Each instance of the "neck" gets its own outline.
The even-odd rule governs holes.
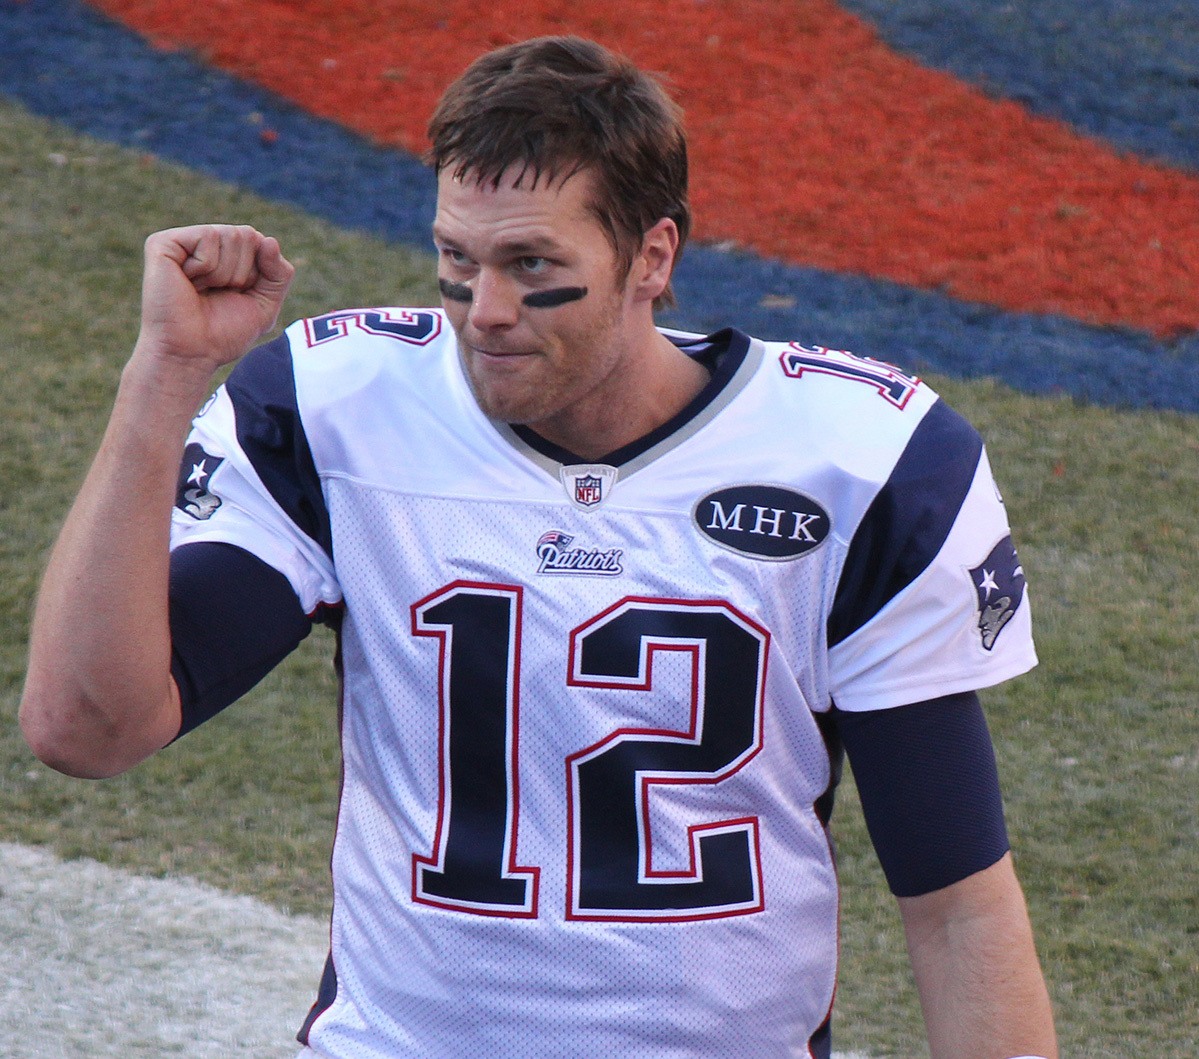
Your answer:
[[[605,390],[603,397],[587,409],[573,409],[571,415],[529,424],[531,428],[547,440],[589,461],[594,461],[644,436],[673,418],[700,392],[710,379],[708,371],[654,329],[641,356],[636,359],[637,369],[622,376],[619,387]]]

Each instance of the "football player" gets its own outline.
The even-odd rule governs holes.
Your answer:
[[[1008,846],[993,752],[976,692],[1035,665],[1023,575],[980,437],[921,381],[879,362],[809,344],[761,342],[732,328],[704,336],[654,325],[689,229],[686,147],[679,112],[656,81],[592,42],[545,37],[482,56],[445,94],[429,127],[439,197],[434,228],[442,306],[349,309],[294,323],[278,338],[246,353],[275,324],[294,272],[276,240],[244,226],[202,225],[153,234],[146,245],[142,324],[102,445],[50,560],[35,617],[21,724],[37,755],[65,773],[100,778],[129,768],[231,704],[322,621],[336,626],[340,642],[344,776],[334,850],[331,948],[317,1000],[299,1034],[307,1055],[332,1059],[828,1057],[837,954],[838,884],[827,827],[844,751],[852,763],[873,839],[902,917],[935,1058],[1056,1057],[1052,1015]],[[219,367],[239,364],[196,416]]]

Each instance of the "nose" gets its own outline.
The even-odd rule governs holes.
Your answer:
[[[519,316],[520,295],[511,279],[500,272],[485,268],[480,270],[475,279],[472,301],[468,313],[468,321],[479,331],[513,326],[517,323]]]

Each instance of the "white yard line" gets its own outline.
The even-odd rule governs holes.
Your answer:
[[[88,860],[62,861],[40,850],[0,842],[0,1059],[292,1059],[298,1051],[293,1036],[311,1004],[328,944],[327,924],[310,917],[288,916],[265,903],[186,880],[141,878]],[[858,1054],[842,1053],[835,1059],[868,1059]]]
[[[299,1049],[293,1038],[313,999],[328,943],[327,925],[309,917],[290,917],[260,901],[187,881],[145,879],[89,861],[61,861],[40,850],[0,843],[0,1059],[230,1059],[240,1057],[292,1059]]]

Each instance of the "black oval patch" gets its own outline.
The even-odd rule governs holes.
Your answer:
[[[715,542],[734,551],[760,558],[777,561],[794,559],[818,547],[826,538],[830,529],[829,513],[815,500],[789,488],[762,484],[747,484],[728,487],[706,495],[696,504],[693,514],[697,527]]]

